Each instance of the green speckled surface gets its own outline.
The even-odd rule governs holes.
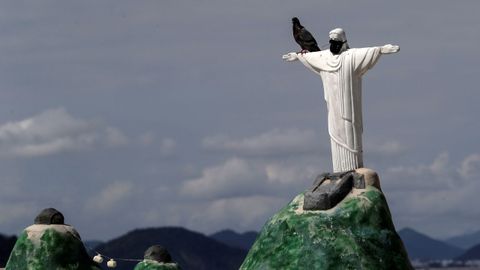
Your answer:
[[[6,270],[45,270],[49,269],[74,270],[101,270],[91,259],[86,252],[82,242],[77,238],[72,235],[65,233],[61,233],[53,229],[46,229],[41,236],[38,242],[30,240],[26,231],[22,232],[15,245],[6,266]]]
[[[303,202],[303,194],[298,195],[295,199],[271,218],[264,226],[256,241],[250,250],[240,269],[244,270],[263,269],[336,269],[340,270],[351,269],[366,269],[370,270],[381,269],[413,269],[410,263],[402,242],[395,230],[384,194],[374,187],[368,187],[364,192],[358,195],[350,194],[333,209],[326,211],[301,211]]]
[[[134,270],[180,270],[180,268],[177,264],[173,263],[160,263],[153,261],[149,260],[145,260],[137,264]]]

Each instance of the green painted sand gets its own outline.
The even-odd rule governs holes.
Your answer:
[[[387,203],[382,192],[375,188],[369,186],[363,193],[349,195],[333,209],[325,211],[302,211],[303,194],[298,195],[295,199],[271,218],[264,226],[259,236],[249,252],[240,269],[244,270],[263,269],[277,270],[282,269],[330,269],[334,270],[359,269],[373,270],[378,269],[413,269],[410,263],[402,242],[395,230]]]
[[[137,266],[133,269],[136,270],[180,270],[180,268],[177,264],[173,263],[159,263],[155,261],[149,260],[145,260],[136,265]]]
[[[26,229],[19,237],[13,249],[6,266],[6,270],[18,270],[22,269],[35,270],[59,269],[64,270],[101,270],[91,259],[88,255],[81,240],[69,233],[59,232],[55,229],[47,228],[37,236],[39,238],[33,237],[29,238]]]

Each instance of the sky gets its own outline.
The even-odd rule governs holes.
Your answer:
[[[82,1],[46,0],[10,0],[0,2],[0,233],[19,234],[43,208],[54,207],[63,213],[67,223],[73,225],[84,239],[109,240],[136,228],[167,226],[180,226],[207,234],[228,228],[238,231],[260,230],[269,217],[312,184],[316,175],[331,170],[330,149],[321,79],[298,62],[282,62],[282,54],[300,50],[291,33],[291,17],[297,16],[322,46],[328,43],[328,32],[335,27],[344,27],[351,47],[379,46],[390,43],[401,46],[400,53],[385,56],[363,77],[364,165],[377,171],[397,229],[410,227],[439,239],[480,230],[480,149],[477,141],[480,135],[479,53],[480,2],[475,0],[337,1],[169,0],[86,0]]]

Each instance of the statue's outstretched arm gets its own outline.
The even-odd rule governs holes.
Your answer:
[[[381,53],[384,54],[390,54],[398,52],[400,49],[401,48],[397,45],[388,44],[381,47]]]
[[[291,52],[282,56],[282,59],[288,62],[290,62],[298,60],[298,54],[295,52]]]

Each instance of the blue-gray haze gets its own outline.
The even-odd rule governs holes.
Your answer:
[[[81,1],[41,0],[12,0],[0,2],[0,232],[14,234],[30,224],[41,209],[53,206],[63,212],[67,221],[78,229],[84,239],[109,239],[136,227],[182,226],[208,234],[227,227],[240,231],[259,230],[266,220],[293,197],[311,184],[315,175],[331,168],[325,106],[320,78],[298,63],[283,63],[281,54],[300,50],[291,33],[291,17],[298,16],[321,46],[328,43],[328,31],[336,27],[344,27],[351,47],[377,46],[390,43],[401,45],[399,54],[382,56],[376,66],[365,75],[363,83],[365,166],[378,170],[397,228],[408,226],[436,237],[450,236],[479,229],[480,151],[478,141],[480,135],[479,52],[480,1],[435,0],[409,1],[251,1],[85,0]]]

